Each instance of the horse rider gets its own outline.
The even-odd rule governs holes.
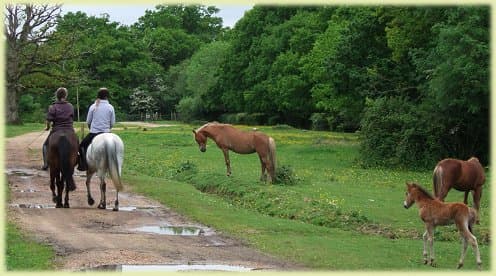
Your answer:
[[[65,87],[61,87],[56,90],[55,95],[57,99],[53,104],[49,106],[46,119],[46,131],[50,130],[50,132],[42,147],[43,163],[42,170],[47,170],[48,168],[47,151],[48,153],[48,144],[50,136],[55,132],[59,130],[70,130],[74,131],[73,125],[74,113],[74,108],[72,104],[67,101],[68,91]],[[51,130],[49,129],[51,124]]]
[[[77,169],[81,171],[87,171],[86,152],[88,147],[92,141],[94,137],[102,133],[106,133],[111,132],[111,129],[115,123],[115,114],[113,106],[108,101],[109,96],[109,92],[107,88],[100,88],[98,92],[96,101],[89,108],[86,121],[90,130],[88,135],[81,141],[79,148],[79,155],[80,159]]]

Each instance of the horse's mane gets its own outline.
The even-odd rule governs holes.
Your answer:
[[[423,187],[416,183],[412,183],[413,186],[415,187],[421,192],[431,199],[435,199],[434,198],[431,194],[430,192],[429,192]]]
[[[209,126],[220,125],[218,126],[222,125],[226,125],[227,124],[223,124],[216,121],[212,121],[214,122],[210,122],[206,123],[202,126],[196,130],[197,132],[201,131],[205,128]]]

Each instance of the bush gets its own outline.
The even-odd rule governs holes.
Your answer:
[[[310,118],[310,120],[312,123],[311,127],[312,127],[313,130],[328,130],[329,128],[329,127],[325,113],[313,113]]]
[[[434,138],[429,136],[431,125],[425,121],[420,107],[402,97],[387,97],[368,102],[362,122],[362,127],[361,132],[362,136],[362,140],[360,152],[362,160],[366,166],[389,166],[407,168],[430,168],[435,162],[436,143],[433,142]]]
[[[265,124],[266,120],[266,115],[263,113],[232,113],[228,114],[222,114],[219,118],[220,121],[225,123],[234,124],[256,125],[261,125]]]
[[[295,185],[299,180],[299,179],[296,175],[293,170],[290,166],[283,165],[276,168],[275,179],[274,184],[285,185]]]

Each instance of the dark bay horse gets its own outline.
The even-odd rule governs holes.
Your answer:
[[[429,264],[435,267],[434,258],[434,250],[433,246],[434,230],[437,225],[444,225],[455,224],[459,232],[462,239],[462,247],[461,256],[458,265],[458,269],[463,266],[468,244],[470,244],[476,256],[476,260],[479,270],[482,264],[476,237],[472,234],[472,228],[477,216],[477,211],[462,203],[445,203],[433,197],[422,187],[415,183],[407,183],[407,188],[406,197],[404,203],[404,207],[408,209],[414,202],[418,207],[420,217],[424,223],[426,230],[423,236],[424,247],[423,252],[424,260],[424,264]],[[428,258],[427,245],[429,241],[429,248],[430,258]]]
[[[276,151],[274,139],[261,132],[255,131],[241,131],[228,124],[215,123],[208,123],[193,131],[195,139],[199,146],[201,152],[206,152],[206,146],[207,138],[211,138],[223,152],[228,176],[230,176],[231,172],[229,156],[228,150],[241,154],[249,154],[257,152],[261,163],[261,181],[265,181],[267,177],[266,171],[269,175],[269,182],[275,181],[276,159]]]
[[[465,192],[464,199],[464,203],[468,204],[468,193],[472,190],[474,207],[479,213],[480,209],[480,200],[482,192],[482,187],[485,181],[484,169],[477,158],[473,157],[466,161],[455,159],[444,159],[437,164],[433,172],[433,186],[434,194],[439,200],[443,201],[451,188]],[[479,215],[477,218],[477,223],[479,220]]]
[[[74,191],[76,187],[73,177],[74,169],[78,159],[78,148],[79,144],[77,136],[73,130],[59,130],[52,133],[50,136],[48,144],[48,153],[50,180],[50,186],[52,193],[54,203],[56,203],[56,208],[69,208],[69,191]],[[64,188],[65,185],[65,200],[62,206],[62,195]],[[57,186],[57,192],[55,192],[55,186]]]
[[[88,147],[86,154],[88,169],[86,173],[86,183],[88,204],[93,205],[94,201],[91,195],[90,186],[92,176],[96,173],[100,180],[100,191],[101,193],[100,202],[98,206],[99,209],[106,209],[106,188],[105,177],[108,172],[116,190],[116,199],[114,203],[113,211],[119,211],[118,193],[124,188],[121,181],[122,168],[124,153],[124,145],[120,137],[112,133],[103,133],[96,136]]]

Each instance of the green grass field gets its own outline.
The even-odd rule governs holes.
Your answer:
[[[177,126],[156,128],[126,127],[115,131],[125,142],[125,158],[123,172],[127,189],[149,196],[198,221],[241,239],[256,248],[282,258],[299,263],[316,270],[363,270],[400,271],[405,270],[438,271],[455,270],[460,252],[460,243],[455,227],[437,227],[435,245],[437,268],[422,265],[422,240],[423,226],[415,206],[406,211],[403,206],[406,181],[417,181],[431,191],[431,171],[402,171],[391,169],[363,169],[360,165],[358,136],[354,134],[306,131],[283,127],[259,127],[260,130],[274,137],[277,145],[278,166],[289,167],[296,181],[293,185],[277,184],[270,185],[259,181],[260,166],[257,154],[245,155],[230,154],[233,176],[227,177],[222,153],[210,139],[205,153],[199,152],[191,130],[197,126],[173,123]],[[475,226],[475,234],[479,241],[484,270],[490,270],[490,221],[489,206],[490,176],[488,171],[482,202],[481,225]],[[463,271],[476,270],[475,257],[469,247]],[[452,190],[446,201],[463,201],[463,194]]]
[[[306,131],[283,127],[260,127],[259,130],[271,135],[277,143],[277,157],[279,166],[290,167],[297,180],[295,185],[270,185],[259,181],[260,165],[256,154],[246,155],[230,154],[233,175],[227,178],[222,152],[209,140],[206,153],[200,153],[190,131],[196,126],[179,124],[173,127],[153,128],[130,128],[118,132],[126,144],[124,175],[132,189],[150,196],[201,222],[227,232],[244,240],[260,249],[275,255],[290,259],[316,269],[349,270],[409,270],[413,269],[432,270],[422,264],[422,240],[423,227],[415,206],[406,211],[402,206],[406,181],[416,181],[431,190],[431,171],[400,171],[392,169],[364,169],[360,167],[358,135],[352,134]],[[435,248],[439,266],[433,270],[455,269],[459,257],[460,243],[455,227],[438,227],[436,233]],[[489,194],[489,173],[482,199],[481,225],[476,226],[475,232],[479,240],[485,270],[489,268],[490,247]],[[475,261],[471,250],[467,255],[464,270],[475,269]],[[446,201],[463,201],[463,193],[451,191]]]

